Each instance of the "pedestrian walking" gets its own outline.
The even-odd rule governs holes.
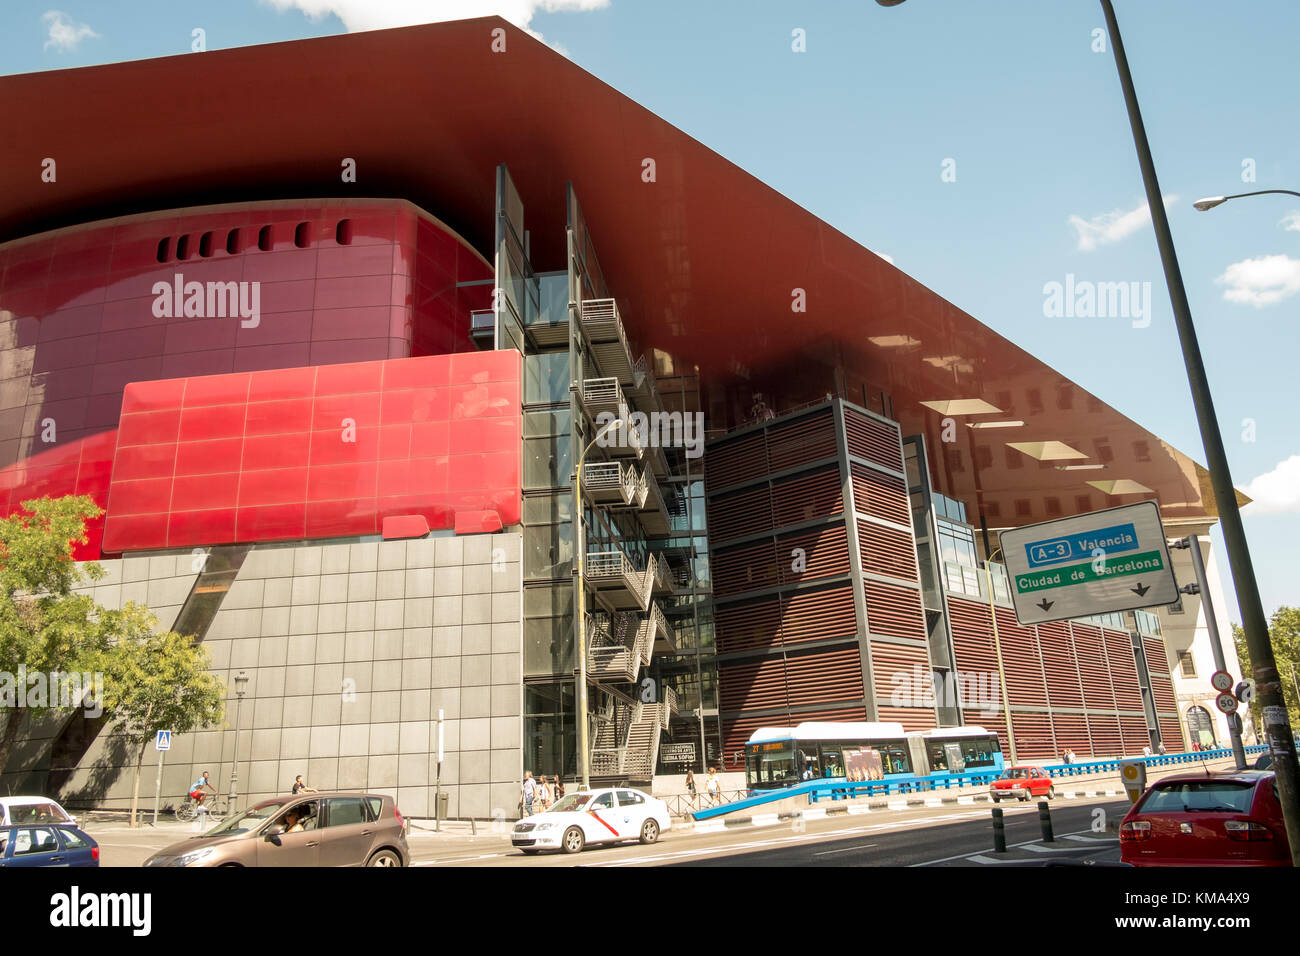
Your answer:
[[[558,803],[565,795],[565,788],[557,774],[553,778],[553,787],[552,794],[554,801]]]
[[[696,785],[693,770],[688,768],[685,779],[685,787],[689,795],[690,803],[693,808],[697,796]]]
[[[721,786],[717,776],[716,768],[710,766],[709,774],[706,784],[706,792],[708,796],[710,807],[720,803],[721,793]]]
[[[536,789],[535,800],[539,808],[539,812],[544,812],[549,809],[550,803],[550,787],[544,774],[538,777],[538,783]]]
[[[533,779],[530,771],[526,771],[523,783],[521,804],[522,803],[522,816],[528,816],[532,815],[536,791],[536,784]]]

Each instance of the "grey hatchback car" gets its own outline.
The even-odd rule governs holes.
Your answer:
[[[279,866],[292,867],[376,866],[407,867],[410,857],[405,832],[406,825],[391,796],[350,792],[325,792],[267,799],[237,814],[202,835],[170,845],[147,859],[144,866]]]

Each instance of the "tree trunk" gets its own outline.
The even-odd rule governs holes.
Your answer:
[[[0,727],[0,775],[5,771],[22,723],[26,713],[25,709],[15,709],[2,710],[3,718],[3,723]]]
[[[146,742],[140,744],[137,760],[134,771],[133,790],[130,814],[130,822],[129,826],[134,829],[137,825],[137,814],[140,782],[143,758],[145,754]]]

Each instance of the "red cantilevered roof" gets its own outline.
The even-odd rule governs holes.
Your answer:
[[[132,212],[234,200],[331,196],[397,196],[430,210],[490,257],[495,166],[505,161],[525,204],[535,267],[564,266],[565,180],[574,182],[607,279],[634,339],[699,367],[704,378],[732,376],[739,367],[760,380],[806,355],[811,343],[836,355],[852,374],[891,394],[905,433],[925,432],[943,490],[985,510],[990,526],[1011,525],[1156,496],[1168,518],[1214,514],[1205,471],[1190,459],[824,222],[528,35],[495,17],[0,78],[0,108],[10,135],[0,141],[0,242],[50,228]],[[972,413],[942,402],[977,399],[996,411]],[[1022,420],[1015,428],[969,429],[966,422]],[[791,316],[794,288],[807,292],[807,312]],[[946,416],[958,423],[956,443],[941,441]],[[43,159],[57,162],[55,183],[41,181]],[[342,182],[343,159],[356,161],[356,183]],[[655,159],[655,183],[642,182],[645,158]],[[494,51],[495,30],[505,30],[505,52]],[[1092,470],[1061,470],[1073,464],[1104,465]]]

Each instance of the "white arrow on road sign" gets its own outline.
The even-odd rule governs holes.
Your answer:
[[[1020,624],[1033,624],[1173,603],[1179,599],[1166,539],[1156,502],[1150,501],[1002,531],[1000,541],[1017,618]]]

